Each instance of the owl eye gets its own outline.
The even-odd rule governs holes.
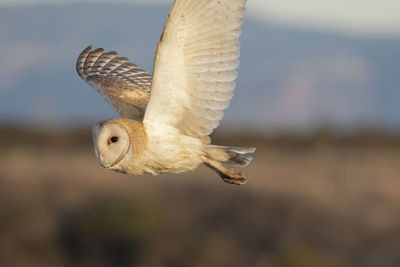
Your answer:
[[[116,143],[118,141],[118,137],[114,136],[110,138],[111,143]]]

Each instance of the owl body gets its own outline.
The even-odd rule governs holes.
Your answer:
[[[195,169],[198,165],[202,163],[205,155],[204,151],[206,147],[200,139],[181,134],[173,127],[167,127],[162,130],[158,129],[154,129],[153,125],[126,119],[116,119],[112,120],[99,122],[94,128],[94,143],[99,160],[105,168],[109,168],[122,173],[133,174],[143,174],[147,173],[152,174],[166,173],[170,172],[177,173]],[[116,148],[112,148],[113,144],[111,140],[114,136],[118,139],[116,143],[124,141],[125,138],[130,139],[126,142],[127,148],[122,149]],[[105,128],[113,128],[118,126],[121,130],[119,133],[110,131],[107,138],[99,138],[99,135],[105,131]],[[107,160],[102,154],[109,154],[114,153],[116,159]]]
[[[154,125],[145,123],[145,129],[149,132],[148,143],[151,148],[147,151],[149,158],[151,158],[155,165],[153,170],[156,173],[164,173],[169,172],[178,173],[195,169],[202,161],[205,145],[197,138],[185,135],[181,133],[174,127],[162,127],[162,129]]]
[[[219,174],[224,181],[233,184],[244,184],[247,180],[246,176],[236,170],[232,166],[245,166],[253,159],[249,154],[255,152],[255,148],[245,147],[229,147],[213,145],[209,136],[218,125],[233,95],[239,62],[239,43],[240,29],[243,19],[246,0],[175,0],[159,41],[154,62],[153,76],[148,73],[115,52],[106,52],[101,48],[93,50],[90,45],[79,55],[76,66],[78,74],[87,82],[94,87],[117,112],[121,118],[98,122],[93,128],[93,135],[96,156],[102,167],[119,172],[130,174],[142,174],[177,173],[195,169],[200,164],[204,164]]]

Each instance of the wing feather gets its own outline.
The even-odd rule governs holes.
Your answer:
[[[92,46],[89,46],[79,55],[76,66],[77,71],[81,78],[97,89],[98,92],[103,95],[107,102],[109,102],[121,117],[131,118],[141,122],[143,118],[148,101],[151,84],[152,76],[145,71],[141,69],[136,65],[130,62],[128,58],[123,57],[119,57],[115,51],[109,52],[104,52],[104,49],[100,48],[92,50]]]
[[[157,125],[171,125],[177,128],[185,134],[199,137],[203,137],[211,133],[218,125],[223,116],[223,110],[228,107],[229,102],[233,95],[239,62],[239,44],[240,28],[244,14],[246,0],[176,0],[167,19],[165,28],[159,42],[154,65],[154,73],[149,101],[144,119],[146,123]]]

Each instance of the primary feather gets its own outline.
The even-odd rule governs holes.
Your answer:
[[[169,15],[162,35],[159,42],[154,65],[154,73],[149,101],[144,120],[147,123],[157,125],[171,125],[177,128],[184,134],[196,137],[208,136],[218,125],[223,116],[223,110],[228,107],[229,102],[233,95],[237,74],[236,70],[239,64],[239,38],[246,0],[199,0],[195,1],[181,0],[176,0]]]

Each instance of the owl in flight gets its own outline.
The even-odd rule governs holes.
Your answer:
[[[223,110],[227,108],[233,95],[239,62],[239,44],[240,28],[244,14],[246,0],[175,0],[169,14],[157,48],[152,76],[124,57],[118,57],[117,52],[106,52],[101,48],[93,50],[90,45],[79,56],[76,66],[77,71],[81,78],[97,89],[119,114],[120,118],[97,122],[93,128],[93,134],[95,150],[98,161],[104,167],[118,172],[130,174],[142,174],[177,173],[195,169],[199,164],[203,163],[218,173],[224,181],[233,184],[244,184],[247,180],[245,175],[235,170],[232,165],[245,166],[253,159],[249,154],[254,152],[256,148],[242,147],[231,147],[212,145],[209,136],[218,125],[223,116]]]

